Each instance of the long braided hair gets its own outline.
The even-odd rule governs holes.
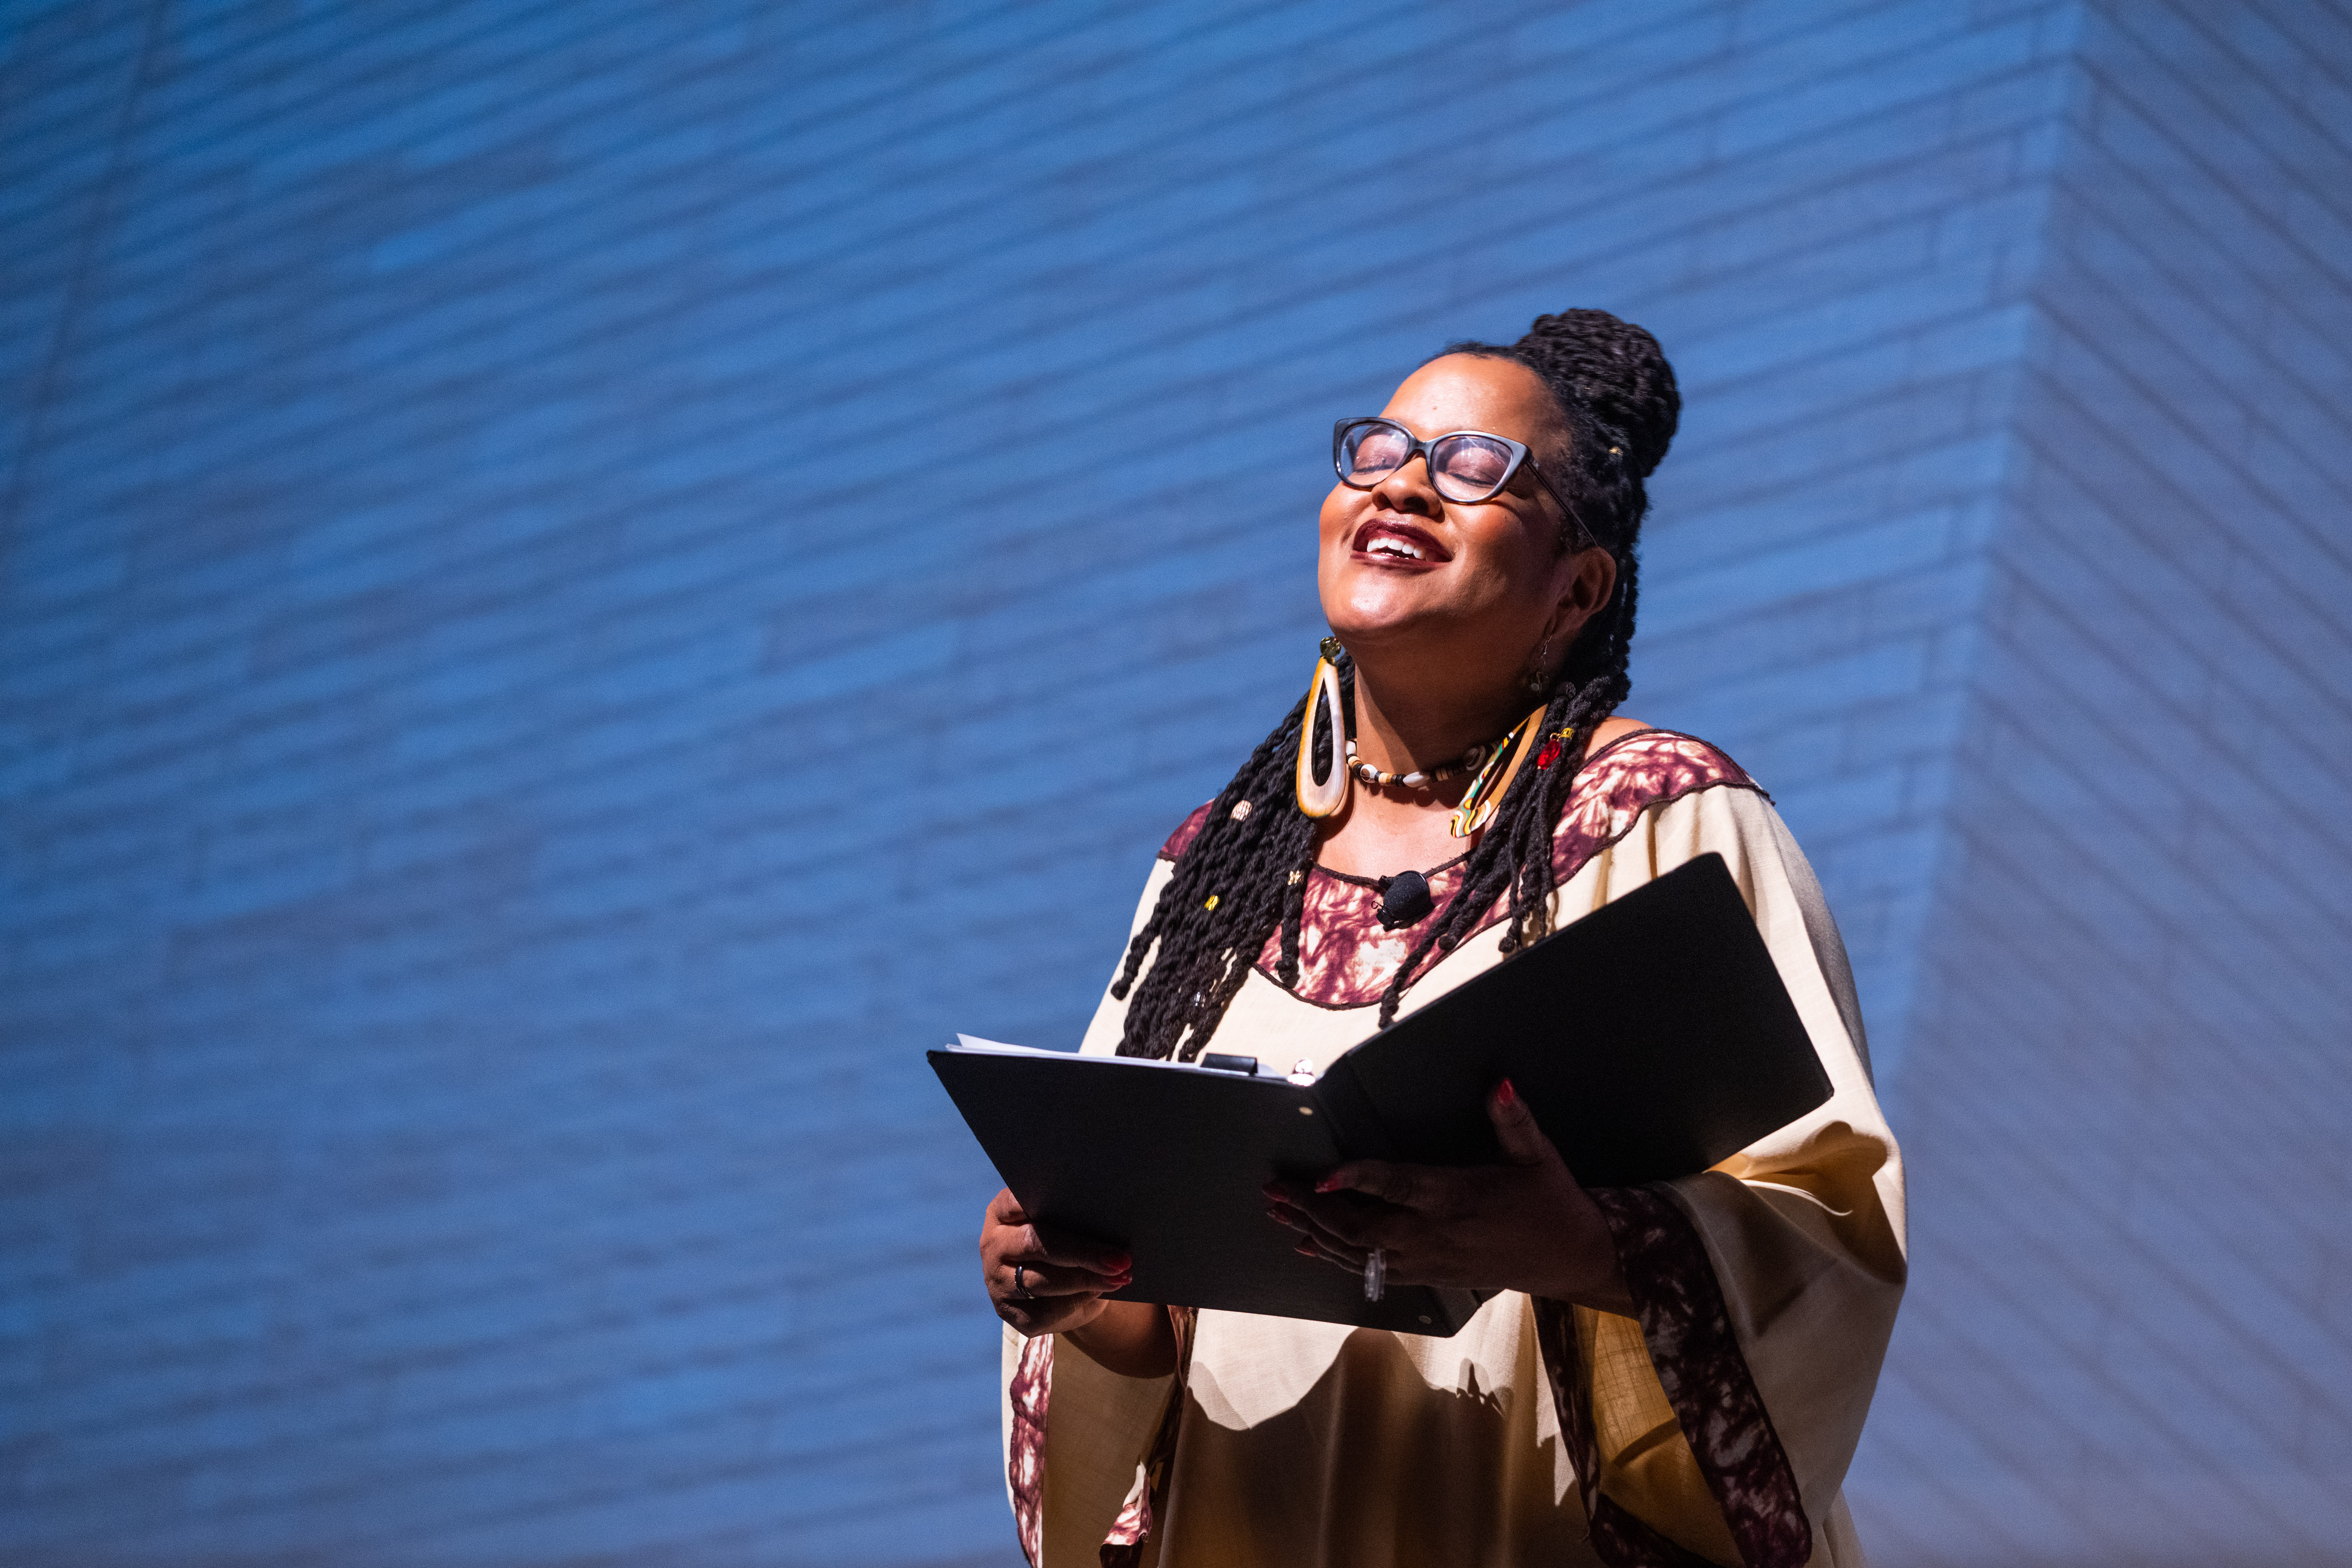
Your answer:
[[[1539,733],[1572,730],[1571,752],[1549,768],[1521,767],[1467,858],[1454,896],[1427,922],[1381,998],[1379,1025],[1392,1023],[1404,990],[1433,952],[1449,952],[1479,928],[1497,900],[1508,894],[1504,953],[1546,933],[1554,879],[1552,835],[1594,732],[1625,698],[1638,593],[1637,540],[1648,503],[1644,482],[1664,455],[1679,421],[1680,400],[1672,369],[1651,333],[1602,310],[1577,310],[1539,317],[1515,344],[1456,342],[1442,352],[1514,361],[1536,372],[1550,392],[1570,437],[1565,474],[1549,461],[1545,470],[1574,502],[1579,520],[1618,563],[1613,599],[1586,623],[1550,687]],[[1301,725],[1309,721],[1310,703],[1304,698],[1258,746],[1214,801],[1129,950],[1111,993],[1129,1001],[1119,1055],[1192,1060],[1203,1048],[1273,933],[1280,932],[1277,980],[1296,985],[1307,882],[1319,850],[1319,825],[1297,810],[1293,776]],[[1318,776],[1326,776],[1344,739],[1319,717],[1311,742]],[[1337,661],[1344,711],[1353,712],[1354,669],[1344,652]],[[1574,521],[1563,519],[1560,551],[1577,543]]]

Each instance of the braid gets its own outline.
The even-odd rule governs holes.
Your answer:
[[[1303,699],[1262,742],[1214,801],[1142,928],[1132,940],[1111,994],[1123,999],[1133,990],[1119,1055],[1190,1059],[1204,1045],[1275,925],[1286,920],[1287,869],[1312,863],[1315,825],[1297,809],[1291,767],[1308,702]],[[1156,943],[1160,953],[1138,987],[1137,975]],[[1188,1030],[1192,1037],[1180,1056],[1178,1048]],[[1244,801],[1250,805],[1237,819],[1234,809]]]
[[[1509,346],[1459,342],[1444,352],[1511,360],[1533,369],[1551,393],[1569,436],[1564,472],[1543,460],[1575,501],[1576,519],[1618,563],[1612,602],[1586,623],[1553,685],[1540,721],[1542,738],[1570,730],[1569,749],[1549,768],[1521,767],[1464,865],[1458,889],[1416,940],[1380,999],[1379,1026],[1392,1023],[1405,990],[1433,952],[1450,952],[1479,929],[1496,902],[1507,896],[1505,954],[1547,933],[1556,882],[1552,837],[1596,731],[1630,693],[1629,662],[1638,595],[1638,532],[1649,505],[1643,482],[1663,458],[1678,422],[1679,398],[1672,370],[1651,334],[1604,311],[1580,310],[1538,318],[1528,333]],[[1318,853],[1319,825],[1297,809],[1294,773],[1301,727],[1309,721],[1311,694],[1288,711],[1216,798],[1129,950],[1111,994],[1129,1002],[1119,1055],[1192,1060],[1206,1044],[1271,937],[1279,934],[1277,977],[1286,987],[1297,984],[1307,882]],[[1318,721],[1311,742],[1318,774],[1339,765],[1343,739]],[[1339,657],[1343,712],[1353,713],[1353,661]],[[1560,549],[1573,547],[1575,525],[1564,519]]]

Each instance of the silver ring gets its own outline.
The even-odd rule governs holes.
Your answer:
[[[1384,1249],[1377,1247],[1369,1253],[1364,1267],[1364,1291],[1367,1301],[1378,1302],[1383,1299],[1385,1285],[1386,1266]]]
[[[1025,1263],[1016,1262],[1013,1265],[1013,1281],[1012,1300],[1028,1301],[1034,1299],[1024,1281]]]

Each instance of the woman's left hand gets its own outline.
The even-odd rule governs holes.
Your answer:
[[[1365,1160],[1342,1164],[1307,1190],[1298,1183],[1268,1183],[1269,1216],[1300,1234],[1298,1250],[1360,1276],[1371,1247],[1384,1250],[1386,1279],[1396,1284],[1512,1289],[1631,1316],[1636,1310],[1622,1281],[1611,1236],[1598,1208],[1573,1176],[1507,1079],[1488,1097],[1487,1109],[1504,1152],[1504,1163],[1460,1169]]]

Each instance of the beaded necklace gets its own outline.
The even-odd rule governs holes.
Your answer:
[[[1422,789],[1475,770],[1508,740],[1508,734],[1496,742],[1473,745],[1455,761],[1429,770],[1397,773],[1381,771],[1359,759],[1355,737],[1347,737],[1344,748],[1346,764],[1355,776],[1367,784]]]

